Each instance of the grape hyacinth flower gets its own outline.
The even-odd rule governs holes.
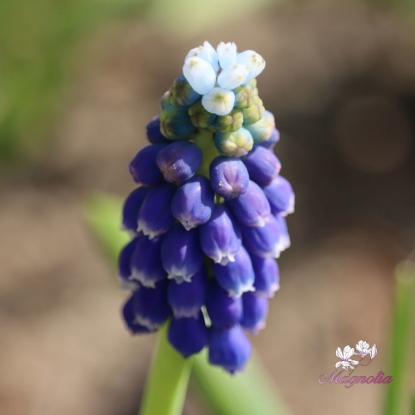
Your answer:
[[[138,152],[129,165],[130,174],[139,186],[127,197],[123,207],[122,226],[133,238],[119,254],[118,272],[121,285],[132,292],[122,311],[126,326],[134,334],[155,332],[164,324],[168,324],[167,337],[171,345],[186,358],[208,347],[208,361],[233,374],[243,369],[251,355],[251,345],[245,331],[255,334],[265,326],[269,300],[279,288],[279,269],[275,259],[291,244],[285,216],[294,211],[294,194],[290,183],[279,175],[282,166],[272,150],[280,138],[273,115],[265,108],[258,91],[256,77],[265,69],[265,60],[253,50],[239,52],[235,43],[221,42],[216,49],[207,42],[201,46],[192,49],[185,58],[182,71],[160,100],[161,110],[147,125],[146,130],[149,145]],[[376,355],[376,347],[370,353]]]

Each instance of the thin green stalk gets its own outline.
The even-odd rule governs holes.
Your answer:
[[[188,382],[191,370],[191,363],[189,359],[185,359],[176,351],[172,347],[169,343],[167,337],[167,324],[165,324],[158,336],[158,343],[155,351],[145,387],[143,401],[138,415],[181,415],[186,394]]]
[[[411,262],[406,262],[398,265],[396,272],[395,304],[392,333],[392,343],[390,353],[390,366],[389,373],[393,376],[393,380],[390,386],[387,390],[386,400],[384,408],[384,415],[409,415],[411,403],[410,376],[412,372],[412,368],[411,355],[413,351],[415,319],[414,309],[415,289],[415,265]]]

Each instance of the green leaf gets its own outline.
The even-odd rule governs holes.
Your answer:
[[[398,265],[396,272],[395,299],[394,314],[392,326],[392,341],[389,360],[390,367],[388,374],[392,375],[393,379],[387,390],[385,406],[384,407],[384,415],[409,415],[411,410],[412,401],[412,396],[410,388],[412,368],[411,355],[414,349],[414,339],[415,317],[414,311],[415,287],[415,265],[408,261]]]
[[[238,18],[245,14],[251,13],[263,6],[275,4],[275,0],[229,0],[225,1],[221,0],[210,0],[208,2],[189,0],[174,1],[166,0],[153,0],[152,6],[148,14],[149,20],[154,24],[172,31],[177,36],[188,37],[192,37],[196,34],[207,30],[214,31],[215,27],[226,22],[237,22]]]
[[[147,8],[151,0],[63,0],[59,1],[45,0],[0,0],[0,157],[0,161],[12,160],[16,158],[37,156],[50,137],[51,127],[60,109],[60,100],[65,82],[77,72],[79,65],[76,60],[76,48],[84,37],[103,22],[107,22],[118,18],[135,17]]]
[[[289,415],[290,412],[279,396],[278,391],[273,381],[262,366],[258,357],[255,352],[249,362],[244,371],[235,375],[231,375],[222,369],[209,364],[207,358],[207,352],[205,351],[194,357],[192,378],[194,378],[199,388],[212,408],[215,415]]]
[[[121,249],[130,239],[127,233],[121,230],[121,221],[122,203],[120,198],[106,195],[102,193],[95,193],[88,198],[84,207],[84,217],[91,230],[92,234],[96,239],[102,249],[112,264],[116,264],[119,253]]]

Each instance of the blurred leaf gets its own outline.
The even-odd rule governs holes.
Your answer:
[[[410,18],[413,24],[413,13],[415,6],[415,0],[367,0],[367,2],[372,4],[373,6],[383,8],[402,14],[406,18]],[[405,14],[409,12],[410,16]]]
[[[194,377],[201,391],[217,415],[286,415],[290,413],[278,396],[277,389],[270,378],[260,364],[258,358],[254,355],[244,372],[233,376],[229,375],[225,372],[208,364],[206,352],[193,357]],[[101,194],[94,194],[87,199],[84,210],[86,222],[112,264],[116,261],[120,249],[129,239],[125,232],[120,231],[120,216],[123,202],[118,198]],[[161,361],[157,365],[157,375],[152,375],[158,378],[163,376],[163,365],[168,365],[167,361],[163,363],[164,358],[160,357]],[[186,375],[186,368],[173,358],[174,362],[169,370],[178,365],[181,377]],[[143,414],[147,415],[166,414],[152,406]],[[159,344],[169,348],[170,352],[162,352],[167,356],[174,352],[167,342],[161,339]],[[156,390],[153,384],[149,393],[155,394]],[[181,380],[173,383],[180,389]],[[151,386],[154,381],[158,386],[160,381],[149,380]],[[158,399],[163,400],[164,394]],[[165,373],[164,376],[172,376]]]
[[[262,366],[255,352],[244,371],[235,375],[230,375],[222,369],[213,366],[209,364],[206,350],[194,357],[192,376],[216,415],[288,415],[291,413],[278,395],[278,391],[273,381]]]
[[[111,263],[116,264],[120,250],[130,239],[127,233],[121,230],[121,219],[122,203],[119,198],[99,193],[97,193],[90,196],[87,200],[84,207],[84,217],[94,236],[102,249],[107,256]]]
[[[395,299],[394,314],[392,325],[392,343],[390,353],[390,373],[393,377],[393,381],[389,386],[387,390],[386,401],[384,408],[384,415],[409,415],[411,410],[412,399],[410,374],[412,373],[412,364],[411,360],[414,347],[415,309],[415,265],[408,261],[398,265],[396,272]]]
[[[246,13],[253,12],[263,6],[269,4],[275,4],[277,0],[246,0],[242,1],[238,0],[213,0],[205,1],[183,0],[178,1],[162,0],[153,0],[151,10],[149,10],[149,19],[159,26],[173,31],[178,35],[185,37],[190,37],[208,28],[212,30],[215,26],[227,21],[231,22]]]
[[[18,156],[29,155],[34,152],[48,139],[52,123],[59,109],[59,99],[65,79],[75,70],[73,60],[74,48],[82,37],[100,23],[109,19],[134,16],[143,11],[150,0],[62,0],[58,1],[48,0],[0,0],[0,159],[4,160]]]

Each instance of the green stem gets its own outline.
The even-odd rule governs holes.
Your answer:
[[[410,383],[411,365],[411,354],[413,347],[415,319],[414,310],[415,280],[415,265],[409,261],[401,264],[397,267],[396,274],[395,304],[393,324],[393,332],[392,343],[390,353],[390,373],[393,377],[393,381],[387,391],[386,400],[384,411],[384,415],[406,415],[410,413],[411,397]]]
[[[158,343],[154,353],[144,392],[143,401],[138,415],[181,415],[186,394],[188,382],[191,370],[191,362],[183,358],[169,343],[167,337],[167,330],[168,324],[165,324],[158,335]]]
[[[213,141],[213,133],[209,129],[205,130],[199,129],[193,135],[195,145],[196,144],[201,150],[203,155],[202,163],[197,172],[199,174],[209,178],[210,174],[209,171],[210,165],[214,158],[218,157],[220,154],[216,148]]]

